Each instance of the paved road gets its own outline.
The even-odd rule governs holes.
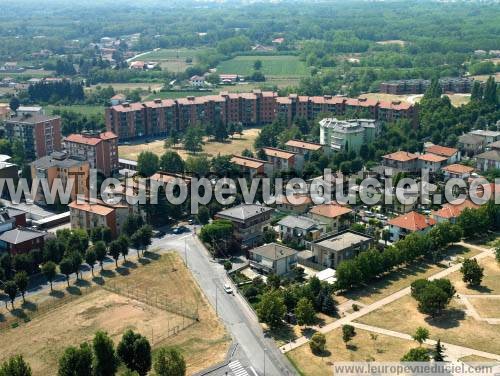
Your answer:
[[[197,238],[190,233],[180,237],[168,237],[160,239],[155,239],[152,246],[164,249],[174,249],[185,259],[187,255],[187,264],[208,299],[230,332],[234,340],[239,346],[244,357],[238,359],[249,366],[245,369],[248,374],[253,375],[254,369],[258,375],[274,375],[272,376],[296,375],[296,371],[288,360],[279,350],[272,339],[266,337],[254,313],[239,294],[232,295],[224,292],[223,285],[229,281],[222,265],[212,260],[206,250]],[[212,374],[220,372],[231,374],[235,374],[234,369],[226,368]]]
[[[411,287],[407,287],[375,302],[362,308],[358,311],[352,313],[340,319],[320,328],[315,328],[322,333],[327,333],[333,330],[351,322],[365,315],[397,300],[411,293]],[[458,263],[435,274],[427,279],[431,280],[443,278],[456,271],[460,270],[462,263]],[[473,257],[479,261],[481,259],[493,255],[493,249],[462,243],[457,243],[470,248],[478,249],[482,252]],[[288,344],[281,347],[281,351],[284,353],[294,349],[308,342],[309,338],[303,336]]]

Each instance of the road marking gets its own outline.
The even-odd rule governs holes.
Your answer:
[[[250,369],[255,376],[259,376],[253,367],[254,366],[250,366]]]
[[[249,376],[248,372],[244,369],[239,360],[235,360],[228,365],[231,370],[235,376]]]

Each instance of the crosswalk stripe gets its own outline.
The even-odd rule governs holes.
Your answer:
[[[232,362],[228,365],[231,370],[235,376],[249,376],[248,372],[246,371],[238,360]]]

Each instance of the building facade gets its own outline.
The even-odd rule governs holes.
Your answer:
[[[26,155],[26,159],[31,161],[50,154],[55,151],[61,151],[61,118],[58,116],[48,116],[41,114],[35,114],[31,115],[19,115],[5,120],[4,125],[5,134],[6,138],[12,141],[16,139],[21,140],[23,143]]]
[[[108,131],[103,133],[87,132],[82,132],[82,134],[71,134],[64,139],[64,146],[67,153],[72,157],[82,159],[88,161],[91,169],[96,169],[106,176],[110,176],[119,169],[118,152],[118,137],[113,133]]]
[[[123,103],[105,109],[105,119],[107,130],[116,134],[121,141],[143,136],[151,137],[168,135],[172,129],[182,130],[191,125],[202,123],[209,123],[214,124],[219,121],[224,124],[239,123],[248,126],[272,123],[275,119],[281,118],[290,126],[295,118],[312,120],[322,113],[329,113],[335,116],[348,113],[359,114],[365,114],[374,119],[388,121],[404,118],[415,121],[417,116],[414,106],[403,102],[382,102],[375,100],[355,99],[338,96],[301,96],[294,94],[284,97],[280,97],[274,92],[264,92],[257,89],[250,93],[232,93],[222,92],[217,95],[181,98],[174,100],[157,100],[141,103]]]

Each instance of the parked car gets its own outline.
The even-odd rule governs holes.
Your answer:
[[[225,283],[224,286],[224,291],[229,294],[233,293],[233,290],[231,286],[227,283]]]

